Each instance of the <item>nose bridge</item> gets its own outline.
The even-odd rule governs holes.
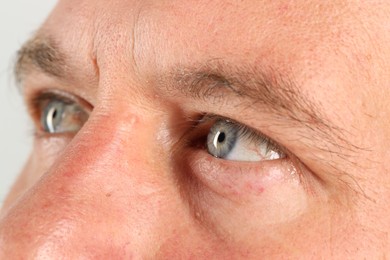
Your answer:
[[[141,250],[149,250],[152,245],[154,230],[158,229],[158,225],[165,225],[163,219],[159,213],[163,211],[167,212],[170,204],[161,202],[172,195],[156,171],[155,165],[149,163],[148,153],[144,150],[148,137],[148,128],[142,120],[134,114],[128,115],[121,114],[121,118],[107,114],[92,116],[90,120],[70,144],[63,155],[33,188],[22,199],[18,206],[11,210],[6,218],[12,218],[11,225],[1,226],[3,238],[9,236],[18,241],[19,247],[22,243],[26,252],[33,243],[39,243],[34,248],[45,249],[41,252],[53,255],[76,251],[111,252],[136,252],[142,254]],[[96,226],[106,234],[95,234]],[[25,227],[15,236],[15,228],[18,227]],[[112,239],[107,242],[107,236]],[[116,227],[122,227],[119,231]]]
[[[91,116],[90,120],[69,145],[63,155],[53,167],[49,174],[57,176],[75,180],[92,178],[97,182],[101,179],[113,179],[121,177],[125,177],[134,181],[139,176],[138,171],[145,171],[149,174],[142,174],[141,177],[145,177],[144,183],[153,170],[147,168],[150,155],[145,149],[139,149],[143,142],[153,142],[148,137],[146,132],[148,128],[145,123],[135,114],[116,113],[101,113]]]
[[[119,189],[133,196],[148,198],[150,194],[158,193],[159,190],[167,184],[163,182],[164,163],[160,160],[156,160],[154,154],[158,153],[156,142],[153,138],[155,132],[152,122],[147,122],[145,117],[142,118],[136,114],[127,112],[123,110],[121,112],[113,111],[93,115],[88,123],[71,144],[59,165],[53,168],[54,172],[59,172],[59,176],[63,177],[72,181],[81,180],[85,185],[100,184],[103,193],[107,196]]]

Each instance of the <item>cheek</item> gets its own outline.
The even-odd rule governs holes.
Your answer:
[[[217,232],[224,236],[235,235],[231,238],[238,243],[244,241],[250,245],[263,244],[260,242],[269,240],[268,234],[277,234],[277,228],[286,227],[298,220],[308,211],[309,200],[306,193],[301,184],[288,180],[283,180],[267,187],[263,182],[257,183],[247,183],[242,188],[248,192],[242,196],[243,191],[241,189],[241,195],[234,197],[221,196],[205,188],[200,192],[205,199],[199,200],[200,207],[205,210],[207,219],[212,223],[218,224]]]
[[[1,209],[1,213],[4,214],[10,207],[31,185],[32,181],[30,175],[30,171],[31,171],[33,167],[32,167],[34,159],[32,158],[33,156],[31,155],[24,167],[22,171],[19,175],[16,181],[13,185],[7,196]]]
[[[4,212],[21,196],[35,184],[36,184],[41,177],[45,174],[54,163],[61,155],[63,151],[72,138],[69,137],[65,138],[54,137],[50,138],[37,138],[34,143],[33,151],[16,181],[12,187],[3,205],[2,212]]]
[[[235,167],[235,163],[218,160],[200,153],[193,158],[192,171],[201,185],[197,185],[198,196],[194,199],[199,208],[199,217],[209,223],[221,237],[226,237],[238,244],[242,243],[255,246],[263,241],[269,240],[268,234],[277,234],[276,228],[283,228],[300,219],[302,215],[308,212],[309,200],[309,193],[301,181],[301,173],[297,173],[291,161],[283,159],[252,164],[245,164],[245,167]]]

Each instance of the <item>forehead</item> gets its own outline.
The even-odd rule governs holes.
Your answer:
[[[309,80],[315,77],[317,81],[323,81],[324,85],[337,86],[337,82],[325,82],[330,79],[345,78],[345,73],[360,75],[360,70],[368,71],[360,61],[371,58],[373,38],[377,42],[381,42],[378,36],[382,35],[385,22],[381,16],[386,17],[389,4],[371,1],[348,2],[344,1],[231,1],[222,0],[210,1],[139,1],[117,0],[112,1],[70,0],[60,2],[40,31],[53,38],[62,49],[67,51],[73,62],[85,70],[91,69],[94,57],[100,68],[111,67],[126,68],[125,74],[132,67],[142,74],[164,74],[164,70],[180,63],[203,63],[209,60],[221,59],[230,63],[244,63],[266,68],[274,68],[291,77],[303,88],[313,88]],[[82,71],[85,76],[89,71]]]
[[[279,67],[309,57],[315,59],[319,48],[322,48],[322,53],[349,41],[348,37],[355,37],[364,18],[364,14],[360,14],[364,8],[334,1],[270,1],[118,1],[87,1],[61,1],[43,28],[61,42],[68,44],[67,49],[74,48],[80,51],[80,47],[99,49],[130,47],[135,60],[141,62],[137,65],[167,62],[175,56],[183,59],[221,58],[240,59],[245,58],[246,62],[270,62]],[[155,55],[155,61],[148,60]]]
[[[102,72],[107,67],[116,67],[117,73],[122,72],[128,74],[131,67],[140,73],[151,74],[164,74],[164,70],[180,63],[203,63],[209,60],[222,59],[229,63],[244,63],[266,68],[274,68],[291,77],[303,88],[313,89],[310,78],[329,86],[337,86],[338,82],[326,82],[332,79],[343,78],[355,70],[370,72],[366,68],[355,66],[364,63],[359,61],[371,58],[372,39],[380,43],[379,35],[383,35],[383,27],[386,23],[380,16],[387,17],[388,4],[374,1],[304,1],[228,1],[224,0],[208,1],[181,1],[177,0],[163,1],[139,1],[117,0],[112,1],[74,0],[61,0],[40,31],[53,38],[62,50],[65,50],[73,63],[79,66],[83,75],[87,75],[93,72],[92,62],[97,62]],[[356,71],[356,75],[362,74]]]
[[[201,0],[181,1],[177,0],[163,1],[137,1],[121,0],[105,1],[83,0],[61,0],[39,33],[48,35],[55,40],[60,49],[64,50],[72,63],[80,67],[79,73],[85,75],[93,74],[93,64],[97,63],[101,72],[108,71],[104,68],[115,68],[117,74],[123,73],[129,75],[129,70],[137,70],[141,77],[151,74],[162,74],[179,63],[204,63],[210,60],[221,59],[228,63],[237,64],[243,63],[265,68],[276,69],[294,80],[303,90],[312,91],[314,81],[339,94],[350,95],[340,90],[338,79],[347,80],[346,74],[353,74],[351,78],[361,77],[370,74],[368,63],[362,61],[373,60],[373,43],[387,42],[382,40],[388,17],[389,4],[378,1],[277,1],[273,0],[255,1],[229,1],[223,0],[207,1]],[[320,99],[325,100],[322,93],[315,93]],[[342,85],[354,85],[352,81]],[[377,49],[385,46],[374,46]]]
[[[228,1],[224,0],[208,1],[139,1],[117,0],[111,1],[73,0],[61,1],[41,30],[51,36],[71,54],[75,64],[82,64],[84,68],[91,68],[91,57],[96,55],[102,67],[104,62],[119,63],[118,57],[127,65],[131,59],[139,71],[154,73],[176,63],[201,63],[206,60],[223,59],[233,63],[250,63],[260,67],[271,67],[290,74],[300,85],[304,85],[306,80],[315,77],[325,78],[334,77],[356,69],[356,60],[365,60],[370,54],[372,39],[379,43],[378,35],[383,34],[383,28],[387,23],[380,16],[386,17],[389,4],[373,1],[277,1],[273,0],[255,1]],[[336,62],[341,68],[334,68]]]

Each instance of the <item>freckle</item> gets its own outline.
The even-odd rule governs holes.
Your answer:
[[[41,207],[42,209],[46,209],[50,207],[51,205],[51,203],[49,202],[45,202]]]
[[[289,8],[288,4],[284,4],[280,6],[279,9],[280,14],[282,14],[286,13],[289,9]]]
[[[107,197],[111,197],[113,195],[111,193],[107,193],[106,196]]]
[[[261,185],[256,185],[251,183],[247,183],[246,186],[247,189],[252,191],[256,194],[258,195],[263,193],[264,191],[264,187],[260,186]]]

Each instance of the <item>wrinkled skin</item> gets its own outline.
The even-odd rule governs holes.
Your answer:
[[[54,89],[69,93],[91,106],[88,122],[75,134],[37,134],[30,158],[8,197],[3,208],[0,226],[0,259],[145,259],[198,258],[202,259],[261,258],[382,259],[390,252],[388,234],[390,230],[390,167],[389,83],[390,79],[390,5],[387,1],[232,1],[134,1],[61,0],[38,32],[39,37],[51,39],[66,58],[67,64],[60,75],[50,75],[35,66],[24,73],[21,84],[26,102],[31,108],[33,97],[43,91]],[[294,120],[289,117],[289,109],[279,110],[269,107],[278,106],[278,95],[270,102],[253,102],[219,87],[210,97],[199,98],[187,93],[190,86],[172,87],[170,75],[185,68],[214,64],[216,60],[228,66],[259,67],[266,76],[292,80],[302,98],[298,98],[303,105],[309,102],[321,119],[305,117],[304,113],[296,112]],[[206,113],[230,118],[263,133],[287,151],[285,159],[252,162],[232,161],[214,158],[200,145],[192,145],[193,122]],[[41,120],[31,113],[38,129]],[[251,81],[250,74],[243,73],[244,80]]]

